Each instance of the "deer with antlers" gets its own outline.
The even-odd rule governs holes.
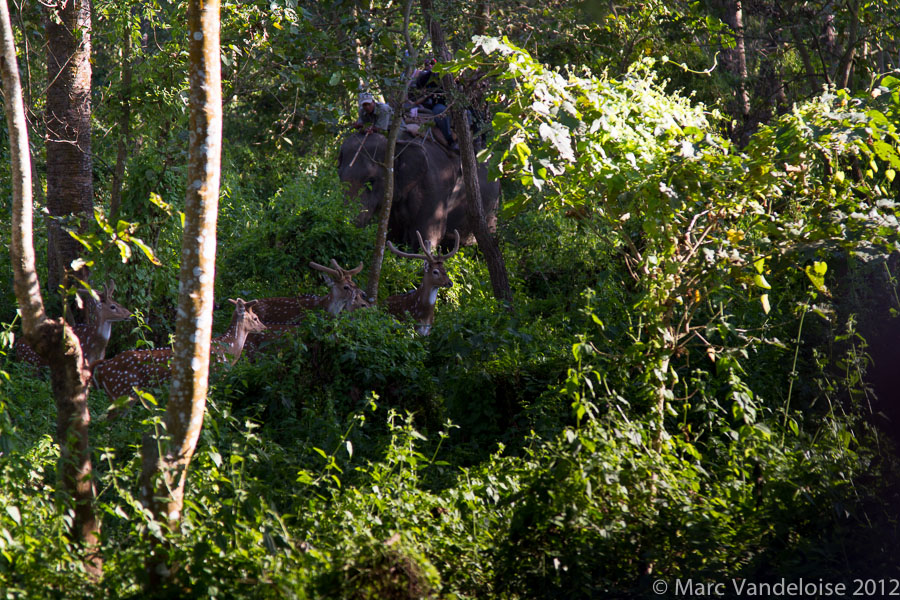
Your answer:
[[[328,275],[327,282],[330,289],[328,295],[320,296],[310,294],[287,297],[264,298],[257,301],[254,311],[265,325],[288,324],[297,324],[308,310],[324,310],[334,316],[344,310],[352,310],[370,305],[363,292],[351,278],[363,269],[362,263],[352,270],[346,270],[340,267],[335,259],[331,259],[334,269],[314,262],[309,263],[310,267]]]
[[[89,365],[104,358],[106,350],[111,334],[111,323],[130,319],[134,316],[130,311],[116,302],[111,298],[115,288],[115,282],[111,281],[104,285],[104,290],[98,294],[99,300],[88,299],[91,308],[92,318],[92,323],[75,325],[73,330],[81,345],[84,364]],[[22,339],[18,338],[15,343],[16,354],[19,360],[41,367],[49,366],[47,362]]]
[[[144,389],[161,386],[171,378],[171,361],[175,352],[169,348],[148,350],[132,350],[121,353],[112,358],[99,361],[93,365],[93,381],[96,386],[104,390],[112,402],[121,397],[130,397],[127,407],[135,402],[134,388]],[[257,301],[246,302],[239,298],[229,300],[235,307],[230,326],[225,333],[211,340],[211,353],[216,355],[211,365],[228,362],[233,365],[240,357],[248,334],[262,331],[266,328],[252,309]],[[111,410],[107,418],[113,419],[119,416],[119,412]]]
[[[391,296],[386,299],[386,310],[396,317],[401,318],[409,317],[415,321],[417,333],[426,337],[430,332],[434,321],[434,310],[438,292],[441,287],[451,287],[452,283],[444,267],[444,262],[453,256],[459,250],[460,238],[458,231],[454,229],[455,241],[454,248],[446,255],[433,255],[430,251],[430,244],[426,245],[418,231],[416,233],[423,254],[417,254],[402,252],[396,249],[392,243],[388,242],[388,249],[399,257],[424,260],[423,281],[416,289],[406,293]]]
[[[261,344],[272,340],[295,328],[308,310],[323,310],[334,316],[345,310],[349,311],[371,306],[364,293],[351,278],[364,268],[361,262],[356,268],[349,270],[343,269],[332,257],[331,262],[334,268],[330,268],[311,261],[309,266],[328,275],[326,280],[330,289],[328,295],[320,296],[310,294],[291,297],[280,297],[259,299],[254,311],[267,327],[267,332],[251,334],[245,345],[245,352],[251,357],[258,351]]]

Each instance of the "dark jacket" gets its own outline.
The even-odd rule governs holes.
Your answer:
[[[430,70],[423,70],[416,78],[413,85],[415,92],[416,99],[426,96],[420,105],[427,109],[432,110],[436,104],[441,104],[446,106],[446,102],[440,80],[440,76],[436,75]]]

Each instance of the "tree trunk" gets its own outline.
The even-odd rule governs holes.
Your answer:
[[[860,42],[859,35],[859,2],[854,2],[847,5],[850,12],[850,23],[847,34],[846,48],[840,59],[835,71],[834,80],[838,88],[848,88],[857,47]]]
[[[67,275],[72,263],[81,253],[82,246],[64,230],[63,225],[84,232],[86,222],[93,217],[93,195],[91,141],[91,66],[90,62],[91,40],[91,0],[70,0],[47,9],[45,16],[48,46],[47,62],[48,82],[46,111],[47,143],[47,208],[51,219],[48,231],[49,290],[57,290],[60,285],[68,285]],[[87,268],[83,267],[71,274],[83,280],[87,280]]]
[[[475,5],[475,26],[474,30],[476,35],[486,35],[489,23],[490,23],[490,4],[489,0],[478,0]]]
[[[750,98],[747,86],[748,72],[743,22],[743,10],[741,0],[730,0],[725,7],[725,20],[733,32],[735,43],[735,48],[726,52],[726,64],[737,84],[735,88],[734,110],[736,119],[740,124],[732,133],[733,141],[743,147],[748,140],[748,128],[750,117]]]
[[[166,429],[169,439],[162,447],[162,455],[158,455],[155,443],[144,444],[142,483],[143,503],[173,532],[181,521],[187,471],[202,427],[208,388],[215,266],[216,228],[220,174],[222,111],[219,38],[220,25],[218,0],[190,0],[188,4],[188,26],[190,49],[190,125],[189,157],[179,296],[171,390],[166,413]],[[148,562],[151,591],[177,570],[177,565],[165,565],[165,554],[160,551]]]
[[[497,299],[506,302],[512,302],[512,294],[504,260],[498,244],[488,227],[482,204],[481,191],[479,186],[473,141],[464,110],[459,101],[460,96],[453,78],[449,73],[442,77],[443,89],[452,98],[449,109],[453,121],[456,125],[456,131],[459,141],[467,203],[467,215],[478,245],[484,254],[494,294]],[[432,0],[421,0],[421,4],[431,38],[434,52],[444,62],[449,62],[452,58],[439,21],[436,17]]]
[[[811,56],[805,42],[798,31],[796,27],[791,27],[791,34],[795,43],[795,47],[799,54],[807,76],[808,84],[809,89],[819,89],[819,77],[818,73],[813,65]],[[827,78],[827,73],[825,77]]]
[[[73,497],[75,509],[70,531],[73,538],[82,542],[88,549],[85,566],[91,577],[99,578],[103,564],[98,553],[100,526],[94,512],[95,495],[88,432],[90,417],[87,406],[87,376],[78,339],[64,321],[46,319],[36,268],[32,234],[33,223],[31,165],[27,130],[12,31],[6,0],[0,0],[0,29],[2,33],[2,77],[10,142],[13,195],[11,258],[14,280],[14,290],[22,316],[24,338],[50,364],[52,388],[57,407],[57,440],[60,446],[59,473],[62,488]]]
[[[117,152],[111,188],[110,205],[110,222],[114,228],[117,222],[121,204],[121,195],[131,135],[130,118],[130,100],[132,76],[131,51],[132,47],[132,18],[131,9],[127,10],[124,28],[122,55],[122,87],[120,97],[120,105],[121,109],[117,145]]]
[[[395,175],[394,166],[396,155],[396,146],[402,120],[402,96],[399,102],[395,102],[396,106],[392,117],[388,134],[385,155],[385,184],[382,208],[379,214],[379,220],[371,266],[366,288],[366,293],[369,298],[377,299],[379,282],[383,261],[395,186]]]
[[[385,186],[384,193],[370,271],[366,289],[367,296],[373,300],[377,299],[379,283],[388,231],[395,186],[395,173],[394,166],[396,155],[396,146],[402,123],[402,117],[403,105],[406,98],[406,84],[398,90],[391,104],[393,113],[388,133],[385,158]],[[409,36],[409,28],[412,0],[406,0],[404,7],[403,35],[408,55],[412,58],[407,66],[402,80],[404,84],[411,79],[416,55]]]

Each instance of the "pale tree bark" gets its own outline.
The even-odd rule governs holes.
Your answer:
[[[2,57],[0,61],[10,142],[13,191],[11,257],[14,279],[14,291],[21,311],[25,340],[50,363],[52,388],[57,407],[57,440],[60,446],[59,473],[62,489],[71,495],[75,503],[75,512],[70,531],[71,536],[85,545],[87,550],[85,565],[89,574],[96,578],[101,575],[102,564],[99,554],[100,524],[94,512],[95,489],[93,480],[88,433],[90,418],[87,406],[87,375],[78,339],[63,320],[49,320],[46,315],[41,295],[33,246],[33,218],[31,166],[27,128],[7,0],[0,0],[0,37],[2,41]]]
[[[188,5],[190,112],[188,181],[185,205],[185,218],[171,390],[165,420],[168,439],[161,443],[162,453],[158,454],[154,442],[144,444],[142,483],[142,500],[152,513],[173,532],[181,521],[187,471],[202,427],[208,386],[215,268],[216,228],[220,174],[222,111],[219,38],[220,33],[219,0],[189,0]],[[175,569],[176,565],[167,565],[161,548],[160,552],[148,562],[151,587],[161,584]]]
[[[80,256],[83,247],[62,228],[60,220],[65,220],[67,226],[83,231],[93,215],[93,195],[91,137],[91,66],[90,62],[91,42],[91,0],[69,0],[48,7],[45,16],[48,46],[47,57],[48,86],[46,107],[47,209],[51,218],[48,229],[49,290],[57,290],[60,285],[68,285],[67,277],[72,261]],[[71,274],[83,280],[87,280],[87,267]]]
[[[485,257],[494,294],[497,299],[506,302],[512,302],[512,294],[504,260],[498,244],[488,225],[483,207],[473,141],[464,108],[459,101],[455,100],[450,103],[449,109],[459,143],[467,202],[467,216],[478,245]],[[436,16],[432,0],[420,0],[435,54],[442,62],[449,62],[452,58],[440,22]],[[442,84],[445,91],[451,98],[458,99],[461,95],[452,76],[447,74],[442,77]]]
[[[394,166],[396,155],[396,147],[402,121],[401,111],[403,101],[393,114],[388,132],[384,167],[385,171],[385,179],[384,194],[379,215],[378,227],[376,233],[376,239],[366,289],[366,294],[369,298],[376,299],[378,294],[380,276],[382,268],[395,187],[395,175]]]
[[[393,113],[387,137],[384,168],[385,172],[385,185],[372,259],[366,290],[368,298],[377,299],[379,284],[388,232],[395,187],[395,173],[394,166],[396,155],[396,147],[402,123],[403,104],[406,97],[406,90],[405,86],[389,98]],[[405,0],[403,32],[408,54],[414,59],[416,55],[409,36],[409,29],[411,9],[413,0]],[[412,75],[414,60],[411,60],[405,71],[403,81],[409,81]]]
[[[749,92],[747,88],[748,72],[744,30],[743,15],[743,9],[741,0],[734,0],[731,5],[733,25],[736,37],[736,60],[737,74],[739,79],[738,98],[738,102],[741,113],[745,120],[749,117],[750,111],[750,99]]]

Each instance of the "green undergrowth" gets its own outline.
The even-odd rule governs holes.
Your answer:
[[[858,134],[854,118],[839,116],[840,99],[829,96],[786,117],[738,155],[716,136],[704,113],[683,98],[665,99],[652,81],[634,73],[628,84],[552,77],[522,59],[516,81],[547,76],[563,96],[577,83],[584,111],[615,104],[623,132],[639,135],[644,155],[627,157],[639,138],[607,136],[603,127],[571,127],[603,151],[567,162],[560,123],[530,101],[514,107],[535,132],[529,140],[546,164],[532,162],[511,136],[508,157],[540,180],[549,161],[559,160],[560,186],[509,202],[498,234],[515,297],[509,306],[494,299],[481,251],[466,247],[446,263],[453,286],[440,291],[433,331],[425,338],[378,307],[335,317],[314,313],[252,358],[213,373],[204,428],[188,476],[183,522],[177,533],[166,536],[138,502],[143,436],[161,432],[166,390],[155,390],[116,422],[102,419],[109,401],[94,391],[90,397],[93,468],[102,528],[103,582],[94,585],[80,567],[83,551],[66,535],[72,508],[57,486],[57,449],[49,377],[14,362],[7,333],[0,340],[0,519],[0,592],[8,598],[143,598],[149,547],[178,566],[162,595],[191,598],[643,598],[655,580],[848,581],[860,577],[897,578],[899,478],[895,441],[884,432],[866,375],[873,364],[865,334],[896,314],[896,229],[887,176],[835,181],[832,165],[850,165],[859,157],[836,143]],[[272,184],[227,171],[219,224],[216,332],[223,331],[231,313],[225,297],[255,298],[326,291],[307,262],[368,263],[375,228],[357,229],[326,157],[292,162],[298,170]],[[147,317],[123,329],[119,345],[168,344],[175,264],[121,263],[115,254],[97,261],[97,275],[122,277],[121,302],[136,294]],[[386,255],[379,297],[412,289],[421,281],[421,263]],[[834,151],[829,168],[812,161],[806,171],[779,171],[808,137]],[[172,258],[178,215],[159,207],[158,255]],[[642,125],[651,117],[671,126],[654,136]],[[691,126],[669,122],[672,111]]]

